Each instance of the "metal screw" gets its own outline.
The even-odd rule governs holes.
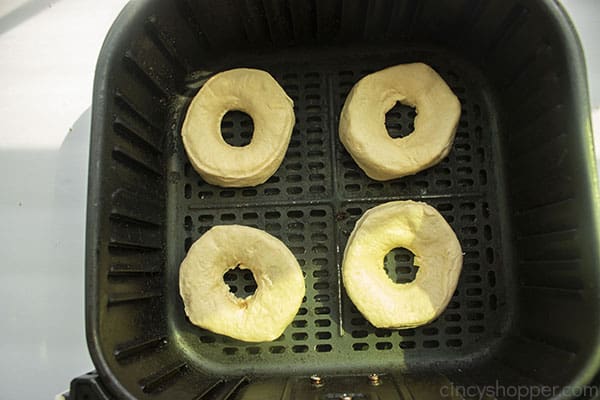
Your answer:
[[[346,394],[342,394],[339,398],[341,400],[353,400],[353,397],[350,395]]]
[[[323,380],[319,375],[313,374],[315,375],[311,375],[310,380],[312,385],[316,387],[320,387],[324,385]]]
[[[374,373],[372,373],[368,375],[368,377],[369,383],[374,386],[377,386],[381,384],[380,378],[378,374]]]

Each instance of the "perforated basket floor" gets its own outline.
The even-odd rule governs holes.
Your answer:
[[[419,48],[392,53],[380,50],[354,49],[340,53],[290,54],[285,58],[231,61],[215,71],[241,66],[263,68],[275,77],[295,103],[296,123],[290,145],[283,163],[275,175],[259,187],[237,189],[221,188],[204,183],[187,161],[178,132],[194,89],[188,97],[179,99],[172,117],[175,149],[170,165],[184,177],[170,185],[169,199],[176,207],[170,218],[168,294],[173,328],[186,352],[198,361],[198,366],[217,372],[268,374],[323,371],[383,370],[401,367],[416,369],[434,364],[441,367],[472,360],[490,347],[498,336],[507,317],[500,235],[498,228],[499,211],[494,166],[494,109],[484,82],[477,71],[459,59],[440,51]],[[457,289],[447,309],[435,322],[415,329],[401,330],[374,329],[357,311],[345,293],[340,280],[340,267],[346,241],[357,219],[370,208],[389,200],[411,199],[427,202],[437,208],[456,232],[464,252],[464,266]],[[263,229],[281,239],[295,254],[306,276],[306,297],[294,321],[276,342],[258,344],[241,342],[195,327],[185,317],[177,288],[178,266],[192,243],[211,227],[220,224],[241,224]],[[377,182],[368,178],[353,161],[338,139],[338,118],[347,94],[355,83],[364,75],[390,65],[416,61],[426,62],[439,72],[462,102],[462,115],[452,151],[440,164],[417,175],[387,182]],[[252,122],[244,113],[229,113],[223,122],[223,135],[230,143],[243,144],[251,138]],[[412,264],[412,256],[407,250],[396,250],[385,259],[386,270],[399,282],[410,280],[416,269]],[[411,132],[414,114],[409,107],[397,107],[386,116],[391,135],[402,136]],[[239,295],[251,293],[255,289],[250,272],[237,270],[227,274],[226,280]]]

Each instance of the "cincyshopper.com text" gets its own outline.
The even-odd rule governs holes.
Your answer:
[[[477,386],[473,385],[464,386],[458,385],[443,385],[440,389],[440,395],[444,398],[451,399],[457,397],[462,397],[471,399],[484,400],[490,398],[505,398],[519,400],[531,400],[541,398],[548,398],[562,395],[566,397],[574,397],[585,396],[592,397],[597,396],[600,392],[599,386],[539,386],[517,385],[503,385],[496,381],[494,385]]]

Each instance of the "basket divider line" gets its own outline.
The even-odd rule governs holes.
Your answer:
[[[331,166],[332,179],[334,215],[338,212],[342,203],[340,198],[338,189],[337,166],[337,161],[336,157],[337,153],[336,145],[337,141],[337,126],[336,122],[337,108],[337,102],[335,98],[333,76],[333,71],[326,78],[328,101],[331,106],[328,111],[328,117],[330,136]],[[342,291],[341,262],[341,256],[337,231],[337,224],[335,224],[336,231],[334,233],[336,272],[338,307],[338,315],[339,333],[340,337],[344,337],[343,320]]]

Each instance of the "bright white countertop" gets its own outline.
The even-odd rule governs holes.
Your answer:
[[[0,316],[3,338],[0,342],[0,386],[3,398],[49,398],[66,389],[71,379],[92,369],[85,340],[83,286],[85,212],[90,114],[94,69],[100,47],[108,29],[127,0],[1,0],[0,6],[0,177],[3,187],[0,193],[0,219],[5,227],[0,230]],[[586,55],[597,143],[600,143],[600,48],[596,43],[600,35],[600,0],[562,0],[579,30]]]

